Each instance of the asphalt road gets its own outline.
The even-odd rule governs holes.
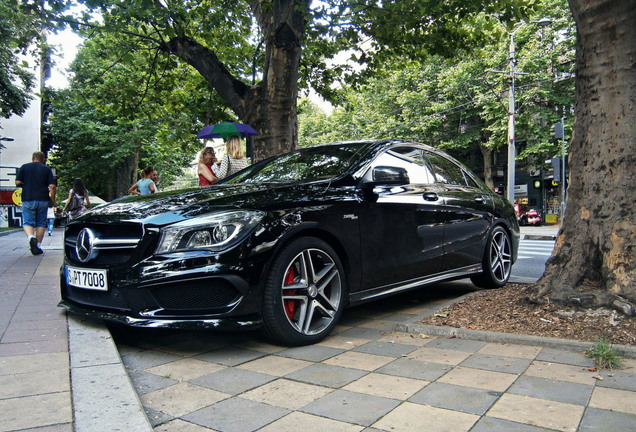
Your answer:
[[[546,262],[551,255],[554,247],[555,242],[548,240],[526,240],[522,239],[520,243],[518,260],[513,266],[511,278],[511,282],[533,282],[539,279],[543,274]]]

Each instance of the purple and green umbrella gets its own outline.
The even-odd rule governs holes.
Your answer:
[[[248,124],[229,122],[224,122],[218,124],[206,126],[199,131],[196,137],[201,139],[216,138],[228,138],[232,136],[254,136],[259,134]]]

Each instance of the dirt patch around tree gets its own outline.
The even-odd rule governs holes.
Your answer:
[[[593,342],[604,337],[613,344],[636,346],[636,318],[626,316],[609,308],[587,309],[552,304],[544,305],[531,304],[525,300],[531,285],[521,284],[509,284],[500,289],[478,291],[420,321],[420,324],[497,332],[520,334]]]

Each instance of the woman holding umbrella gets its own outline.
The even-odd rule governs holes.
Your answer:
[[[249,166],[249,162],[243,153],[243,146],[239,136],[230,136],[226,142],[226,154],[223,158],[218,169],[217,176],[219,179],[223,179]]]
[[[200,130],[196,137],[201,139],[218,138],[222,138],[226,140],[226,153],[219,165],[217,170],[214,173],[219,180],[223,179],[248,166],[249,162],[243,153],[243,147],[241,137],[246,137],[259,135],[251,126],[242,123],[224,122],[214,125],[207,126]]]

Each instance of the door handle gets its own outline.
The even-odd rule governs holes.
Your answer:
[[[486,203],[488,201],[488,197],[486,196],[476,195],[474,200],[479,203]]]
[[[428,193],[424,193],[423,195],[423,199],[426,201],[437,201],[439,198],[437,193],[430,192]]]

